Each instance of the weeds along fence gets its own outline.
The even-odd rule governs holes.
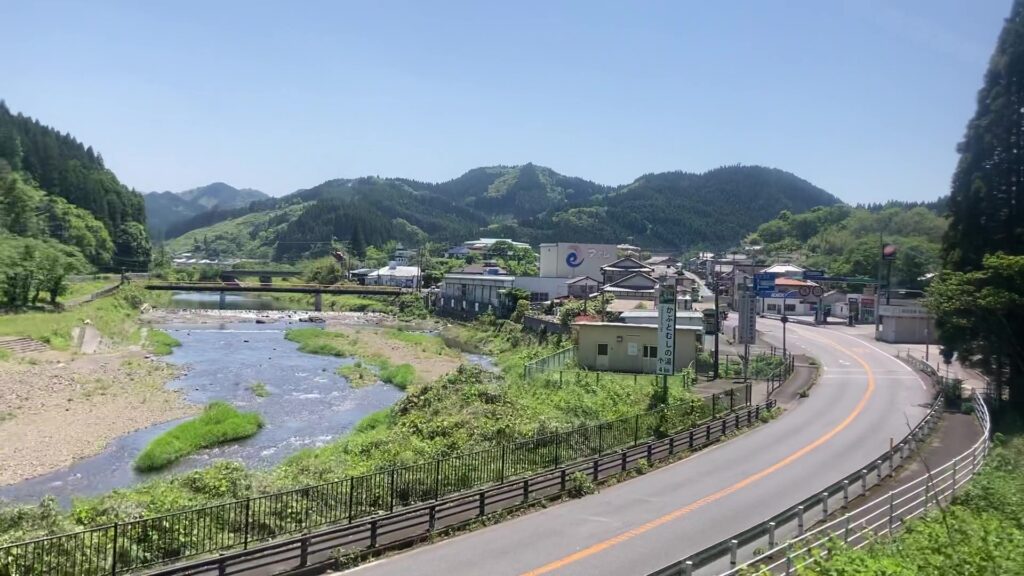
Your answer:
[[[429,502],[481,486],[505,483],[511,479],[633,446],[652,438],[660,438],[751,403],[751,384],[742,384],[725,391],[614,420],[489,448],[326,483],[149,518],[120,523],[0,547],[0,576],[121,574],[211,553],[248,548],[258,543],[335,524],[348,524],[418,503]]]
[[[549,371],[560,369],[573,363],[576,358],[576,346],[570,346],[559,351],[524,364],[523,371],[524,379],[529,379]]]

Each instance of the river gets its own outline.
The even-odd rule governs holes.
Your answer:
[[[297,344],[284,339],[284,331],[290,327],[310,325],[292,321],[263,324],[237,322],[220,324],[159,326],[183,343],[165,360],[187,368],[187,373],[167,384],[171,389],[181,389],[189,402],[202,405],[214,400],[227,401],[242,410],[254,410],[262,415],[266,426],[251,438],[194,454],[159,472],[139,474],[132,467],[133,459],[152,439],[181,421],[173,421],[146,428],[116,439],[97,455],[79,461],[66,468],[15,484],[0,488],[0,498],[18,502],[33,502],[49,493],[66,505],[73,496],[97,495],[159,476],[200,468],[217,459],[235,459],[257,469],[272,466],[302,448],[320,446],[346,433],[366,415],[391,405],[401,397],[402,391],[383,383],[354,389],[334,370],[340,365],[355,360],[298,353]],[[265,398],[257,398],[249,388],[256,381],[263,382],[271,394]],[[483,365],[487,358],[474,359]]]

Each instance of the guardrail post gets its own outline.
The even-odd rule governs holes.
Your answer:
[[[523,503],[527,503],[529,499],[529,478],[525,478],[523,482]]]
[[[694,431],[692,428],[689,432],[688,445],[688,449],[692,450],[694,445]]]
[[[596,458],[593,462],[593,467],[592,476],[593,481],[598,481],[599,477],[599,464],[600,460]]]
[[[693,572],[693,562],[689,560],[684,562],[683,569],[683,576],[692,576]]]
[[[641,415],[637,414],[634,419],[635,420],[634,427],[634,446],[638,445],[639,435],[639,419]]]
[[[478,499],[478,517],[482,517],[485,515],[486,505],[486,491],[480,491]]]
[[[370,539],[369,548],[376,548],[377,544],[378,520],[371,520],[370,527]]]
[[[436,505],[431,505],[429,509],[428,531],[434,531],[436,524]]]
[[[669,454],[670,456],[674,455],[675,449],[675,437],[670,435],[669,440]]]
[[[803,536],[804,532],[804,506],[800,505],[802,506],[797,506],[797,520],[798,536]]]
[[[565,493],[567,482],[567,471],[563,468],[560,472],[560,491]]]
[[[793,559],[791,553],[791,545],[787,543],[786,548],[786,563],[785,572],[786,576],[792,575],[793,563]]]
[[[598,455],[603,454],[603,423],[599,423],[597,427],[598,429]]]
[[[825,520],[829,516],[828,497],[829,497],[827,492],[822,492],[820,496],[821,496],[822,511],[822,519]]]
[[[876,467],[877,483],[881,483],[883,477],[882,466],[882,460],[877,460],[875,463]]]
[[[621,470],[624,471],[627,469],[627,452],[624,450],[621,454]]]
[[[738,541],[733,538],[730,542],[730,565],[735,566],[737,562]]]
[[[867,494],[867,477],[868,473],[866,469],[861,469],[860,473],[862,496]]]
[[[754,419],[759,420],[760,418],[760,411],[761,407],[759,403],[755,408]]]
[[[850,484],[848,480],[843,480],[843,503],[842,508],[844,509],[848,508],[849,502],[849,486]]]
[[[648,443],[647,446],[646,453],[646,457],[648,464],[652,464],[653,462],[653,443]]]
[[[843,531],[844,543],[849,543],[850,527],[850,515],[848,514],[844,516],[844,526]]]
[[[308,554],[309,540],[307,536],[300,541],[300,562],[299,566],[304,567],[308,565]]]
[[[706,437],[705,442],[710,442],[711,438],[711,425],[710,423],[706,425]]]
[[[771,550],[776,547],[776,522],[768,522],[768,549]]]

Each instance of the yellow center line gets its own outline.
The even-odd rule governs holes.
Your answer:
[[[847,427],[863,410],[875,389],[875,379],[869,365],[860,357],[829,340],[824,340],[827,344],[849,355],[862,365],[867,374],[868,386],[852,412],[841,422],[825,434],[779,461],[729,486],[689,504],[618,535],[595,544],[535,569],[524,573],[520,576],[540,576],[571,564],[622,543],[690,513],[708,504],[716,501],[768,476],[792,463],[823,444]]]

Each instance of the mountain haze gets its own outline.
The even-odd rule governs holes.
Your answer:
[[[189,230],[211,224],[216,218],[196,221],[192,226],[186,222],[209,211],[225,212],[247,207],[252,202],[270,198],[264,192],[251,189],[238,189],[222,182],[216,182],[211,184],[176,193],[167,191],[144,194],[148,228],[152,236],[158,238],[178,236]]]

